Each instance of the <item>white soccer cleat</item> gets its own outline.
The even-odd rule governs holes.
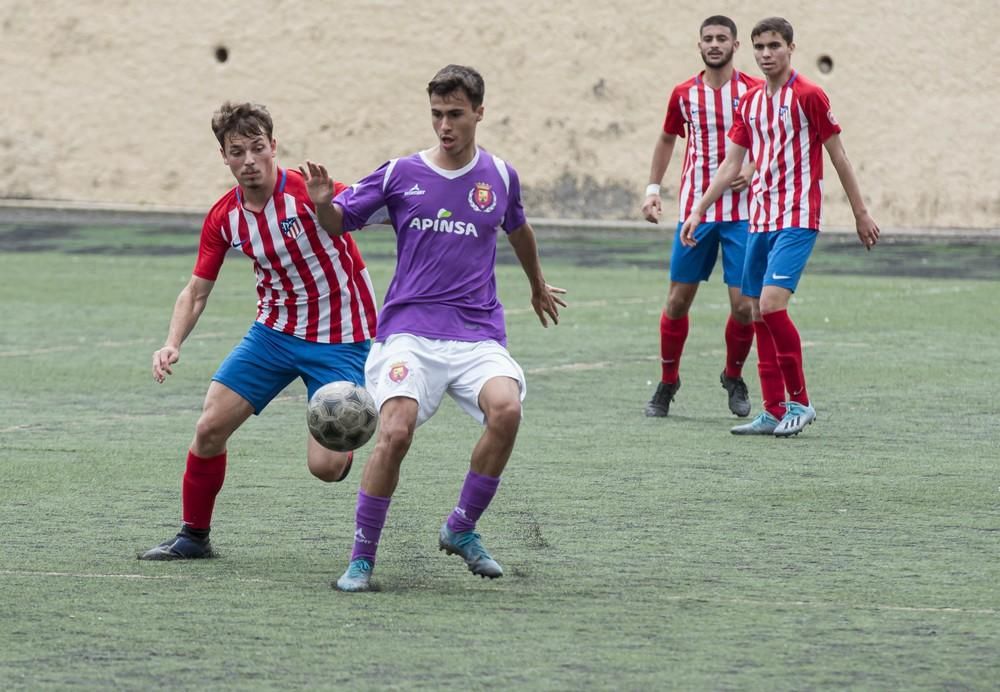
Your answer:
[[[816,411],[812,405],[804,405],[798,402],[790,401],[784,404],[786,411],[784,416],[774,430],[774,436],[779,437],[787,437],[795,435],[801,432],[804,428],[815,420],[816,416]]]

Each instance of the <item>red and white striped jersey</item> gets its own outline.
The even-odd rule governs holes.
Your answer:
[[[703,72],[676,86],[671,94],[663,126],[664,133],[682,136],[688,135],[679,191],[679,219],[685,220],[709,186],[719,166],[725,157],[726,135],[733,123],[733,116],[742,95],[762,82],[758,79],[734,70],[733,77],[717,90],[703,82]],[[726,191],[707,212],[704,221],[709,222],[735,221],[748,219],[747,191],[738,192]]]
[[[733,142],[750,150],[756,169],[751,188],[749,232],[765,232],[797,227],[819,230],[821,221],[823,165],[823,142],[842,131],[831,111],[828,97],[820,87],[793,71],[788,81],[772,96],[767,95],[766,86],[761,86],[747,93],[741,102],[729,135]]]
[[[210,210],[203,225],[198,255],[193,274],[207,280],[216,281],[227,250],[238,248],[253,261],[257,281],[258,309],[256,321],[270,328],[311,342],[330,343],[355,343],[375,337],[376,305],[369,275],[355,242],[348,234],[332,237],[320,227],[302,176],[298,171],[279,169],[274,194],[259,214],[245,210],[238,186],[222,197]],[[346,189],[346,185],[334,182],[335,194]]]

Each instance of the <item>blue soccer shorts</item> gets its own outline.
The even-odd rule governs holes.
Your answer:
[[[702,223],[696,227],[694,236],[698,244],[694,247],[687,247],[680,242],[680,230],[683,224],[679,222],[674,238],[670,266],[670,281],[681,283],[697,283],[709,280],[721,247],[723,267],[723,279],[727,285],[734,288],[740,286],[744,267],[744,260],[748,231],[748,221]]]
[[[332,381],[348,381],[364,386],[364,367],[371,345],[370,341],[335,344],[310,342],[269,328],[255,322],[241,341],[224,360],[212,378],[234,391],[251,404],[255,414],[260,414],[270,401],[299,376],[304,382],[310,397],[320,387]]]
[[[746,250],[746,257],[741,289],[744,295],[756,298],[760,297],[763,286],[771,285],[782,287],[794,292],[811,254],[819,232],[813,229],[794,227],[769,232],[749,233]]]

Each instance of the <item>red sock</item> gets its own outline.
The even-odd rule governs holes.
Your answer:
[[[225,476],[227,455],[226,451],[216,457],[202,458],[189,451],[186,468],[182,482],[182,508],[183,522],[192,528],[199,529],[209,529],[216,497],[222,487]]]
[[[679,362],[688,333],[689,323],[687,315],[677,319],[671,319],[663,312],[660,321],[662,382],[672,384],[678,381]]]
[[[784,382],[778,363],[774,341],[766,323],[762,321],[755,321],[753,325],[756,335],[758,370],[762,393],[764,409],[780,421],[784,414],[784,409],[783,405],[785,393]]]
[[[754,337],[754,328],[752,323],[742,324],[730,316],[727,322],[725,330],[726,354],[726,360],[725,373],[727,377],[734,378],[741,377],[743,365],[751,349]]]
[[[803,368],[803,362],[800,337],[797,329],[788,314],[787,309],[762,315],[767,324],[775,343],[777,358],[784,380],[785,387],[788,392],[789,399],[805,405],[809,404]]]

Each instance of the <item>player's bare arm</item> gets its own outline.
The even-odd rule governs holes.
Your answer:
[[[181,345],[193,329],[207,304],[208,298],[216,282],[193,276],[177,297],[164,346],[154,352],[152,362],[153,379],[161,384],[167,375],[172,374],[172,365],[179,360]]]
[[[340,236],[343,232],[343,211],[340,206],[332,203],[333,195],[333,182],[324,165],[307,160],[299,169],[304,178],[309,196],[316,209],[318,219],[323,229],[333,236]]]
[[[661,132],[654,147],[648,186],[642,210],[644,218],[651,223],[658,223],[662,210],[662,202],[659,190],[660,184],[669,164],[676,141],[678,135]]]
[[[680,235],[681,241],[685,246],[694,247],[697,243],[694,237],[694,232],[709,207],[725,192],[740,173],[748,149],[734,143],[730,142],[727,148],[726,156],[711,183],[699,202],[685,221],[681,229]]]
[[[552,320],[553,324],[558,324],[559,307],[568,307],[560,296],[566,293],[565,289],[549,285],[544,280],[538,255],[534,230],[526,223],[509,234],[508,239],[529,281],[531,288],[531,303],[543,327],[548,327],[546,316]]]
[[[880,229],[868,211],[863,199],[859,184],[852,165],[847,157],[842,141],[839,134],[835,134],[827,139],[824,143],[850,204],[855,217],[857,234],[864,247],[869,250],[877,244],[880,234]]]

